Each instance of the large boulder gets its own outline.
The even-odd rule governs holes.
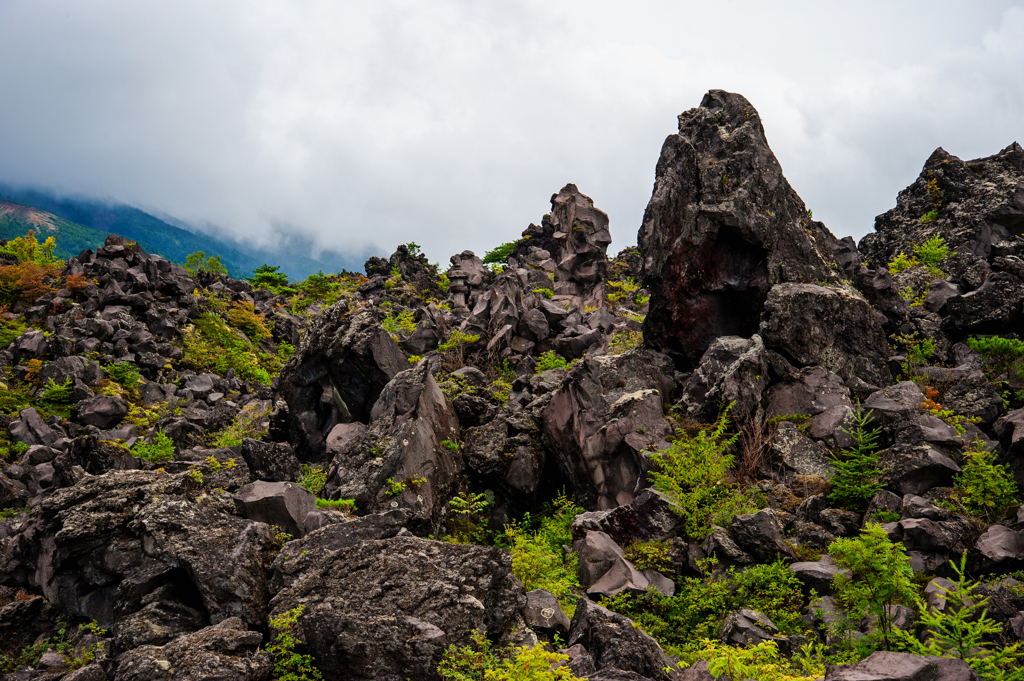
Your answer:
[[[275,667],[270,653],[259,651],[263,636],[259,631],[250,631],[239,618],[230,618],[217,624],[178,638],[163,646],[146,645],[129,651],[118,658],[112,681],[151,681],[155,679],[174,679],[178,681],[200,681],[204,679],[217,679],[221,681],[268,681]]]
[[[667,447],[668,423],[664,416],[664,399],[672,392],[671,366],[666,356],[649,351],[632,351],[624,354],[589,358],[574,367],[543,413],[544,439],[549,452],[554,454],[562,471],[571,482],[579,503],[589,510],[606,510],[630,503],[651,464],[647,452]]]
[[[381,325],[375,313],[369,309],[352,309],[344,302],[339,302],[314,319],[294,357],[286,364],[279,378],[279,392],[288,405],[288,424],[291,441],[300,460],[320,460],[324,456],[326,436],[337,423],[357,421],[368,422],[373,407],[385,385],[408,365],[403,352]]]
[[[587,599],[579,599],[571,625],[567,647],[581,643],[589,653],[597,670],[616,670],[635,673],[656,681],[667,681],[670,677],[665,670],[670,666],[668,658],[654,639],[633,625],[632,621],[624,616],[608,610]]]
[[[78,402],[72,410],[72,418],[86,425],[92,425],[102,429],[108,429],[117,425],[128,413],[130,406],[128,402],[121,397],[106,395],[97,395],[97,396]]]
[[[371,411],[371,424],[366,431],[343,440],[334,451],[324,495],[334,499],[354,499],[360,512],[372,512],[400,506],[411,510],[414,518],[411,528],[424,534],[440,533],[447,511],[447,504],[453,495],[464,464],[458,448],[459,424],[453,408],[435,382],[426,361],[395,376],[384,389]]]
[[[919,656],[907,653],[880,651],[874,653],[867,658],[855,664],[828,666],[824,681],[978,681],[979,677],[963,660],[930,656]]]
[[[772,285],[784,282],[815,281],[837,282],[840,274],[830,246],[836,239],[823,225],[810,218],[804,203],[785,179],[780,165],[769,147],[759,115],[750,102],[740,95],[713,89],[705,95],[699,107],[679,115],[679,132],[666,138],[657,166],[654,189],[638,235],[638,244],[643,255],[643,284],[651,293],[650,309],[644,324],[645,342],[671,355],[682,368],[692,368],[715,338],[732,335],[748,338],[758,331],[762,307]]]
[[[852,289],[844,286],[786,283],[773,287],[767,297],[761,319],[760,334],[766,347],[777,351],[798,366],[822,366],[847,379],[854,376],[874,385],[887,385],[893,381],[887,363],[889,348],[880,316],[865,299]]]
[[[745,423],[758,406],[761,395],[769,381],[768,361],[761,337],[756,334],[749,339],[729,336],[716,339],[702,356],[686,385],[683,397],[689,416],[701,422],[712,422],[718,417],[723,405],[734,403],[730,415],[731,419],[741,425]]]
[[[336,526],[327,526],[289,545],[274,563],[275,578],[270,617],[276,617],[299,606],[306,606],[291,633],[313,654],[324,677],[358,680],[389,679],[433,680],[439,659],[449,645],[469,645],[473,633],[479,629],[495,640],[508,632],[517,615],[528,603],[523,586],[511,575],[511,556],[499,548],[441,543],[404,535],[390,539],[346,541],[340,537],[325,545],[320,538]]]
[[[234,516],[186,475],[138,471],[114,471],[84,479],[73,486],[53,492],[36,505],[19,532],[3,541],[0,563],[0,583],[40,591],[47,600],[71,616],[96,620],[105,626],[117,622],[153,601],[168,601],[197,609],[204,624],[217,623],[231,617],[241,617],[249,626],[263,626],[267,600],[265,565],[273,540],[269,526]]]
[[[555,229],[553,237],[558,245],[557,264],[555,271],[554,290],[556,294],[581,296],[588,302],[594,299],[603,300],[603,283],[607,276],[607,246],[612,242],[607,213],[596,208],[592,199],[580,192],[574,184],[568,184],[556,194],[552,195],[550,221]]]
[[[307,515],[315,511],[315,497],[304,488],[292,482],[269,482],[258,480],[241,487],[233,497],[236,510],[240,516],[278,527],[294,537],[303,535],[303,524]]]

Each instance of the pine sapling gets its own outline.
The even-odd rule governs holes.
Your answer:
[[[878,468],[879,460],[877,450],[881,427],[869,428],[872,412],[863,410],[859,402],[854,416],[855,426],[853,430],[842,429],[854,439],[854,447],[842,451],[841,456],[831,455],[831,461],[834,471],[831,481],[832,487],[828,497],[829,503],[836,507],[857,511],[863,510],[869,500],[884,487],[878,481],[878,476],[885,471]]]

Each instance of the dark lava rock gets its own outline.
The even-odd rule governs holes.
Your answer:
[[[435,668],[448,645],[469,645],[471,633],[479,629],[495,639],[508,632],[514,617],[528,602],[522,585],[511,575],[511,556],[499,548],[441,543],[408,536],[356,542],[339,549],[318,546],[319,536],[337,526],[328,526],[289,546],[288,561],[279,556],[272,569],[279,571],[285,561],[296,576],[281,583],[271,602],[271,618],[302,604],[307,605],[292,632],[314,656],[325,678],[419,680],[436,679]]]
[[[886,362],[889,355],[887,340],[880,317],[866,300],[853,290],[840,286],[827,287],[819,285],[786,283],[774,286],[768,294],[761,319],[760,333],[766,347],[777,351],[797,366],[821,365],[847,379],[854,376],[877,385],[887,385],[893,381]]]
[[[976,681],[980,678],[963,660],[930,656],[919,656],[906,653],[880,651],[855,664],[832,666],[827,667],[825,681]]]
[[[824,225],[809,218],[804,203],[784,178],[781,167],[768,145],[758,112],[743,96],[714,89],[704,96],[700,106],[679,115],[679,133],[666,138],[657,166],[654,191],[637,238],[643,257],[643,284],[651,293],[650,309],[644,324],[645,342],[671,355],[681,367],[692,368],[715,338],[732,335],[748,338],[758,331],[762,307],[771,287],[781,282],[838,281],[839,275],[831,244],[836,241]]]
[[[343,301],[332,306],[313,321],[296,354],[285,366],[279,378],[279,392],[288,405],[288,419],[291,441],[300,460],[319,459],[323,457],[327,433],[338,423],[355,421],[368,422],[373,407],[385,385],[408,365],[403,352],[381,325],[374,312],[370,310],[351,310]]]
[[[582,644],[590,654],[597,670],[614,669],[636,673],[658,681],[668,681],[669,675],[664,671],[669,665],[668,658],[654,639],[634,626],[631,620],[622,615],[610,611],[586,599],[580,599],[572,620],[567,646]]]
[[[637,486],[651,466],[646,452],[668,447],[663,437],[669,432],[663,409],[664,397],[671,394],[671,367],[666,356],[648,351],[633,351],[623,354],[589,358],[574,367],[543,413],[545,442],[556,457],[560,468],[572,484],[579,503],[589,510],[606,510],[630,503],[638,491]]]

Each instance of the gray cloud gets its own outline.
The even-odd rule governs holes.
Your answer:
[[[755,104],[790,181],[819,218],[839,235],[864,235],[938,145],[964,158],[992,154],[1024,134],[1024,8],[1020,2],[933,2],[926,13],[908,3],[864,2],[839,8],[821,3],[559,2],[291,2],[180,0],[176,2],[7,0],[0,9],[0,180],[111,198],[158,211],[223,235],[270,245],[284,233],[303,235],[324,248],[361,250],[369,243],[388,253],[397,242],[418,241],[435,261],[468,247],[481,252],[513,237],[547,211],[549,195],[573,181],[610,214],[615,249],[633,243],[651,188],[661,142],[675,127],[675,117],[715,87],[741,92]]]

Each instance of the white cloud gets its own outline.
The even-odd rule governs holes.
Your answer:
[[[611,215],[615,249],[633,243],[651,188],[661,141],[675,129],[675,117],[715,86],[741,92],[759,109],[773,147],[795,189],[835,233],[861,235],[870,229],[874,215],[888,209],[936,145],[965,157],[991,154],[1022,136],[1024,13],[1018,2],[993,2],[970,7],[951,2],[932,3],[928,12],[889,2],[864,2],[849,10],[810,2],[771,3],[585,2],[216,2],[192,0],[164,3],[8,0],[0,9],[0,179],[116,198],[267,244],[283,229],[312,236],[320,247],[360,248],[370,242],[384,251],[413,239],[436,261],[467,247],[480,252],[514,236],[546,212],[549,195],[573,181]]]

